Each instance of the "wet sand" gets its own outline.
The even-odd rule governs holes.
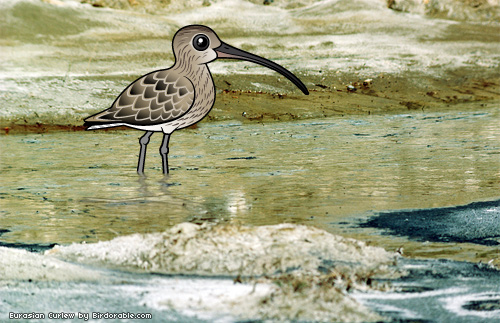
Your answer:
[[[178,27],[191,23],[205,23],[215,29],[224,41],[276,61],[298,75],[312,92],[306,98],[280,75],[250,63],[220,60],[210,65],[218,91],[216,105],[207,120],[289,120],[339,115],[455,109],[459,111],[498,106],[500,102],[500,55],[497,44],[500,27],[492,18],[499,11],[497,7],[488,7],[493,16],[480,20],[487,6],[483,4],[472,9],[459,6],[452,12],[468,14],[470,19],[462,21],[446,10],[448,3],[440,9],[452,19],[436,19],[424,11],[413,15],[417,7],[405,6],[399,2],[391,2],[399,11],[389,9],[384,1],[306,2],[292,8],[282,4],[264,6],[240,0],[219,1],[203,7],[199,2],[189,2],[162,15],[139,13],[144,6],[139,2],[127,12],[77,5],[71,2],[46,3],[35,0],[5,2],[3,6],[0,33],[2,56],[0,80],[2,107],[0,114],[0,132],[37,132],[67,129],[81,129],[82,118],[108,107],[124,87],[139,76],[153,70],[169,67],[173,61],[170,39]],[[246,13],[235,22],[232,11],[244,8]]]
[[[304,96],[285,80],[280,80],[274,75],[214,75],[217,92],[216,102],[211,112],[202,122],[233,120],[252,123],[313,119],[337,116],[381,114],[397,114],[419,112],[446,111],[473,111],[490,107],[498,107],[500,103],[500,78],[495,71],[476,76],[470,70],[465,69],[456,71],[445,78],[408,74],[404,76],[386,75],[382,74],[372,77],[356,77],[351,74],[327,73],[300,76],[309,89],[310,95]],[[93,108],[86,112],[82,108],[65,109],[58,113],[44,109],[39,112],[31,111],[21,117],[15,114],[0,119],[0,134],[59,131],[76,131],[83,130],[83,118],[104,108]],[[40,91],[58,91],[76,86],[76,90],[83,94],[87,86],[98,87],[104,90],[104,84],[112,86],[115,90],[107,89],[96,98],[103,104],[112,102],[120,89],[135,79],[135,76],[125,79],[114,77],[104,82],[101,77],[74,78],[68,81],[58,78],[39,78],[35,87]],[[5,94],[7,101],[13,104],[26,100],[23,93],[14,93]],[[29,103],[43,105],[47,99],[32,97]]]

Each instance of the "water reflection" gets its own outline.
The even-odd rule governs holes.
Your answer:
[[[355,236],[362,234],[338,223],[351,223],[368,212],[395,209],[440,207],[467,203],[477,200],[498,197],[500,185],[500,136],[499,113],[496,109],[477,112],[442,112],[400,115],[340,117],[320,120],[257,124],[205,123],[195,130],[180,131],[172,137],[170,162],[173,170],[168,177],[161,176],[161,160],[158,152],[147,156],[145,177],[140,177],[135,173],[138,131],[12,135],[0,137],[2,148],[2,162],[1,229],[12,230],[1,236],[5,242],[39,243],[106,240],[122,234],[159,231],[182,221],[202,222],[209,221],[223,222],[234,221],[246,224],[305,223],[325,228],[331,232]],[[161,136],[153,136],[150,145],[157,148],[160,144]],[[372,242],[380,239],[372,236]]]

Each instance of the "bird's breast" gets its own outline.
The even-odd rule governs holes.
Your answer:
[[[193,84],[195,91],[195,98],[192,107],[180,118],[174,121],[171,125],[175,127],[175,129],[179,129],[188,127],[202,120],[211,110],[215,101],[215,86],[210,72],[205,65],[203,70],[188,76],[189,79]]]

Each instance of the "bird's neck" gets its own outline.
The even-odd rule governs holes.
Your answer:
[[[211,78],[211,74],[209,70],[207,65],[205,64],[197,65],[199,64],[191,64],[183,62],[176,61],[172,69],[178,71],[180,75],[186,75],[190,80],[205,78],[207,77],[207,73],[210,78]]]

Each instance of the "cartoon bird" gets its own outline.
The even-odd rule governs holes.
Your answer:
[[[115,100],[110,108],[84,119],[87,130],[92,130],[120,126],[125,126],[147,132],[139,139],[140,149],[137,172],[143,174],[144,170],[146,151],[151,135],[155,132],[163,132],[163,139],[160,149],[162,160],[163,173],[168,175],[168,147],[170,136],[174,131],[188,127],[202,120],[212,109],[215,99],[215,88],[213,79],[209,70],[207,64],[219,58],[244,60],[259,64],[282,74],[292,82],[305,94],[309,94],[305,85],[293,74],[281,66],[271,61],[231,46],[221,41],[214,31],[208,27],[200,25],[189,25],[178,30],[173,39],[172,46],[175,58],[175,62],[172,67],[151,72],[139,78],[128,86]]]

